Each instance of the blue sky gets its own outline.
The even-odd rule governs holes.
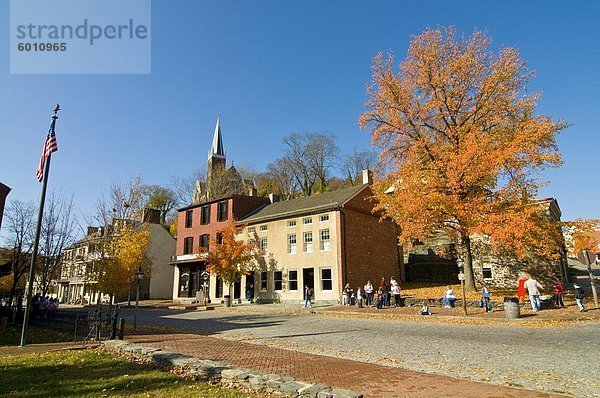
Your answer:
[[[558,138],[565,165],[542,175],[551,182],[540,195],[557,197],[565,219],[600,218],[598,205],[600,165],[598,158],[600,115],[598,66],[600,62],[599,30],[600,2],[446,1],[243,1],[153,0],[152,5],[152,73],[148,75],[9,75],[8,23],[1,23],[0,58],[0,181],[14,188],[8,198],[38,201],[40,185],[35,178],[35,170],[53,106],[58,102],[62,107],[57,132],[60,150],[53,158],[50,189],[73,193],[80,213],[90,213],[101,190],[139,173],[151,184],[169,184],[172,176],[185,176],[204,166],[217,114],[222,114],[222,130],[229,160],[261,170],[283,152],[282,137],[294,132],[329,131],[337,136],[342,151],[369,147],[369,133],[359,131],[358,122],[366,98],[365,87],[370,78],[370,60],[379,51],[394,51],[399,59],[404,57],[410,36],[439,25],[455,25],[459,32],[470,33],[476,28],[487,30],[494,40],[494,47],[516,46],[537,76],[530,88],[544,92],[537,111],[561,117],[573,125]],[[0,3],[0,20],[9,21],[9,2]]]

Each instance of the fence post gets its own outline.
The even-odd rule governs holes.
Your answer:
[[[74,327],[74,340],[76,343],[77,339],[77,330],[78,326],[79,314],[77,314],[76,317]]]
[[[125,318],[120,318],[119,321],[120,325],[119,332],[119,339],[122,340],[123,340],[124,336],[125,322]]]

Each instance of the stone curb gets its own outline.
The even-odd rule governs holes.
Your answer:
[[[237,387],[254,391],[287,397],[318,398],[363,398],[362,394],[349,390],[335,388],[322,384],[317,384],[296,380],[291,377],[269,374],[254,370],[237,367],[210,360],[205,360],[187,355],[161,350],[157,348],[135,344],[120,340],[108,340],[103,342],[104,349],[123,353],[148,360],[156,365],[176,369],[198,380],[229,387]]]

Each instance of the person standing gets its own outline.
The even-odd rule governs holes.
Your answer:
[[[312,297],[313,289],[307,285],[305,287],[305,303],[304,307],[307,308],[312,308]]]
[[[563,299],[564,288],[563,284],[559,281],[557,281],[554,286],[553,289],[555,304],[556,307],[565,307]]]
[[[396,283],[394,284],[392,284],[392,288],[391,289],[394,296],[394,299],[395,307],[400,307],[400,286]]]
[[[368,280],[364,287],[364,291],[366,296],[366,306],[370,308],[373,304],[373,286],[370,280]]]
[[[493,311],[493,307],[491,303],[490,293],[486,284],[484,284],[482,290],[482,296],[481,300],[482,300],[484,304],[485,312],[491,312]]]
[[[349,283],[347,283],[344,288],[343,291],[343,305],[350,306],[351,302],[351,294],[352,292]]]
[[[528,278],[525,283],[525,288],[527,289],[532,307],[533,311],[537,311],[541,310],[540,292],[538,291],[544,289],[542,285],[536,280],[532,277]]]
[[[520,303],[524,302],[524,298],[526,293],[526,290],[525,285],[526,279],[522,278],[518,280],[518,283],[517,296],[519,300]]]
[[[585,296],[585,292],[584,289],[577,284],[574,284],[575,292],[576,303],[577,303],[580,312],[584,312],[585,310],[584,304],[583,301]]]
[[[381,310],[384,304],[384,294],[382,288],[381,288],[377,291],[377,295],[376,308]]]
[[[363,294],[361,289],[360,286],[357,290],[356,296],[357,306],[359,308],[363,308]]]

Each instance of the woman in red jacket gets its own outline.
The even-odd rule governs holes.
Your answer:
[[[519,302],[524,302],[524,298],[526,294],[525,284],[526,280],[525,278],[521,278],[518,282],[518,285],[517,296],[519,300]]]

